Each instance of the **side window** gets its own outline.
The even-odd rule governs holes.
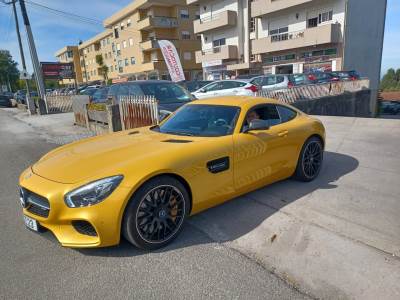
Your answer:
[[[255,85],[261,86],[263,82],[263,77],[258,77],[254,79],[250,82]]]
[[[218,90],[220,89],[220,82],[216,82],[214,83],[209,85],[205,87],[204,88],[205,91],[208,92]]]
[[[269,126],[273,126],[281,123],[280,117],[277,109],[275,105],[267,105],[266,107],[268,120],[269,124]]]
[[[269,77],[265,77],[264,81],[264,85],[272,85],[276,84],[276,77],[274,76],[267,76]]]
[[[276,76],[276,83],[280,83],[284,82],[284,78],[285,80],[284,76]]]
[[[277,109],[279,113],[280,118],[282,122],[283,123],[287,122],[293,119],[297,116],[297,112],[289,108],[279,105],[277,105]]]
[[[223,81],[225,82],[221,82],[221,89],[223,90],[228,89],[232,89],[236,87],[237,87],[236,82],[232,81]]]

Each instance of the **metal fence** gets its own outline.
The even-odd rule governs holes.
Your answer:
[[[159,120],[158,109],[158,103],[156,99],[152,96],[122,96],[119,100],[119,107],[122,130],[140,127],[154,125],[158,124]]]
[[[283,102],[288,103],[293,103],[300,100],[306,100],[319,98],[327,96],[336,96],[342,94],[346,92],[354,92],[359,91],[365,89],[369,89],[369,79],[360,79],[362,80],[348,81],[344,81],[310,85],[296,86],[291,88],[285,89],[263,90],[258,92],[257,96],[276,99]]]
[[[58,113],[73,112],[72,108],[73,100],[74,95],[54,95],[50,96],[46,96],[47,105],[48,111],[48,113]]]

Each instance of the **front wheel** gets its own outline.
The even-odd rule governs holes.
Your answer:
[[[323,147],[322,143],[320,139],[316,137],[310,137],[304,144],[299,157],[294,177],[299,180],[308,182],[314,180],[318,175],[321,169],[323,160]]]
[[[129,242],[138,247],[145,250],[154,250],[165,246],[173,240],[180,232],[185,219],[189,212],[189,195],[186,189],[180,181],[170,176],[160,176],[145,183],[140,187],[128,204],[125,210],[122,226],[122,231],[123,235]]]

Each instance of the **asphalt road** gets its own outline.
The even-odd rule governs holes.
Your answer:
[[[7,112],[0,110],[0,289],[0,298],[7,299],[29,298],[33,299],[54,298],[147,298],[160,299],[202,299],[206,298],[249,299],[299,299],[308,298],[256,262],[222,243],[215,242],[200,229],[191,223],[186,225],[181,235],[167,248],[151,253],[142,252],[124,242],[119,246],[105,249],[75,250],[61,247],[50,233],[35,234],[24,227],[18,196],[18,177],[21,171],[34,162],[42,155],[56,146],[43,139],[28,125],[11,117]]]

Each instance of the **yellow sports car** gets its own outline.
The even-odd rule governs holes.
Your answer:
[[[157,126],[136,129],[90,138],[57,148],[44,156],[20,175],[20,196],[25,224],[33,230],[49,229],[64,247],[103,247],[119,244],[121,235],[139,248],[151,250],[164,246],[178,235],[187,217],[240,195],[277,181],[293,176],[304,181],[311,181],[319,174],[323,159],[325,131],[321,122],[288,105],[270,99],[250,97],[222,97],[211,99],[194,101],[182,107]]]

